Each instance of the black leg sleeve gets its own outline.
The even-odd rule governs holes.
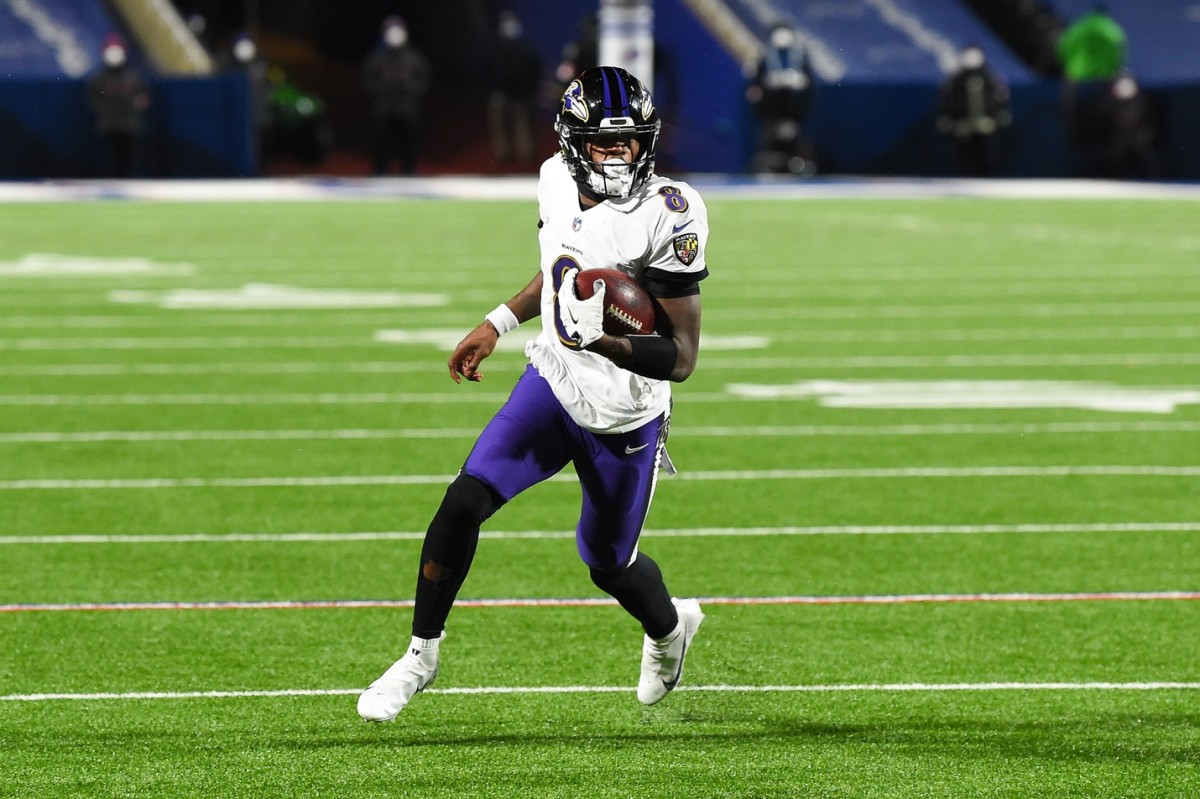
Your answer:
[[[652,638],[661,638],[670,634],[678,624],[678,616],[658,566],[649,556],[639,553],[631,565],[621,569],[603,571],[591,569],[592,582],[599,588],[614,597],[625,610],[641,623],[646,634]]]
[[[413,635],[424,638],[436,638],[441,634],[454,601],[467,575],[476,550],[481,525],[503,502],[485,483],[461,473],[448,488],[444,498],[428,529],[422,549],[420,570],[418,574],[413,621]]]

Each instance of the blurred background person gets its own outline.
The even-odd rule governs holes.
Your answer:
[[[753,171],[771,173],[813,174],[816,166],[812,146],[805,132],[804,125],[812,103],[814,88],[813,75],[807,54],[790,25],[781,23],[773,27],[769,34],[768,45],[755,68],[746,91],[746,98],[753,108],[761,126],[759,147],[754,159]]]
[[[525,35],[520,20],[511,11],[500,14],[498,29],[499,38],[495,46],[490,72],[492,87],[489,98],[489,117],[494,156],[499,163],[506,164],[515,160],[524,166],[534,163],[534,145],[533,122],[536,94],[541,80],[542,64],[537,49]]]
[[[999,172],[998,134],[1011,123],[1010,96],[1009,88],[1002,78],[988,67],[985,54],[981,48],[971,44],[961,51],[957,70],[947,78],[940,91],[937,125],[939,131],[951,137],[954,143],[959,174],[971,177],[991,177]]]
[[[244,73],[247,79],[251,116],[255,131],[256,161],[260,166],[270,157],[272,150],[272,90],[269,65],[261,55],[255,39],[246,30],[234,34],[227,56],[223,60],[226,68]]]
[[[410,44],[407,26],[402,18],[392,15],[383,21],[380,45],[369,56],[363,67],[363,84],[370,98],[374,116],[375,132],[372,173],[376,175],[386,174],[390,161],[395,157],[403,174],[415,174],[418,155],[422,105],[431,82],[431,69],[424,55]]]
[[[1108,90],[1098,103],[1097,121],[1103,146],[1098,153],[1102,161],[1097,172],[1104,177],[1124,179],[1157,179],[1160,175],[1159,159],[1155,150],[1157,131],[1152,107],[1138,83],[1131,74],[1126,73],[1119,76],[1109,84]]]
[[[1063,82],[1063,115],[1069,146],[1082,160],[1084,175],[1094,174],[1090,167],[1097,160],[1091,155],[1106,145],[1098,132],[1098,103],[1110,84],[1125,67],[1127,59],[1127,41],[1125,32],[1109,14],[1105,4],[1097,3],[1069,26],[1058,40],[1057,53],[1062,66]]]
[[[555,101],[559,99],[567,84],[584,71],[599,66],[599,34],[598,19],[595,12],[591,12],[579,19],[577,36],[563,46],[560,61],[555,71],[556,84],[555,91]]]
[[[150,94],[148,86],[141,74],[128,62],[128,52],[123,40],[115,33],[106,38],[101,54],[102,66],[92,74],[87,83],[88,102],[95,119],[96,129],[104,143],[105,161],[103,172],[110,177],[126,178],[134,174],[139,143],[145,130],[145,114],[150,105]]]

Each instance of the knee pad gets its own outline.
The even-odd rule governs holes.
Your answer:
[[[493,489],[478,479],[461,472],[447,489],[437,515],[456,526],[481,524],[499,508],[503,501]]]
[[[481,523],[502,504],[500,497],[488,486],[476,478],[460,473],[447,489],[441,504],[428,529],[422,549],[422,577],[434,583],[440,583],[447,579],[460,579],[473,556]]]

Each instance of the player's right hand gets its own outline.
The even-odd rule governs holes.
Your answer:
[[[481,362],[492,354],[500,336],[490,322],[485,321],[479,325],[458,343],[448,361],[448,366],[451,378],[458,384],[465,377],[468,381],[480,382],[483,376],[479,369]]]
[[[596,280],[593,287],[594,293],[586,299],[579,299],[576,281],[580,271],[577,267],[564,271],[561,287],[557,295],[559,318],[563,329],[573,342],[572,350],[585,348],[602,337],[605,287],[603,280]]]

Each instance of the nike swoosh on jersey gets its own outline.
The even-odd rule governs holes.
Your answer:
[[[632,447],[628,445],[625,448],[625,454],[633,454],[646,448],[650,443],[645,443],[641,445],[636,447]]]
[[[673,233],[678,233],[691,224],[693,220],[689,220],[681,224],[673,227]]]

